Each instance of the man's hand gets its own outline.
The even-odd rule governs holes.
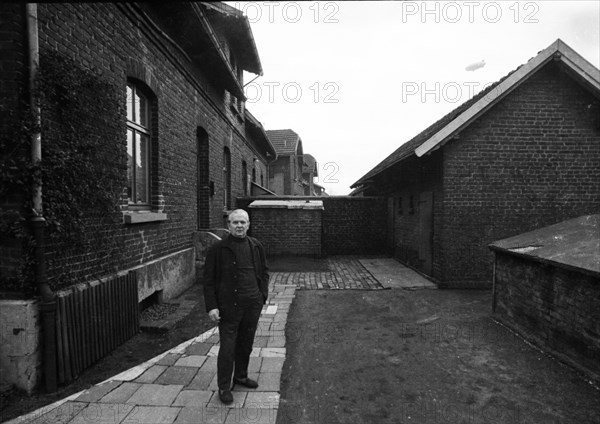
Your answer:
[[[220,320],[220,316],[219,309],[214,309],[208,312],[209,317],[212,321],[217,322]]]

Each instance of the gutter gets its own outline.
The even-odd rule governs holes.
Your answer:
[[[44,230],[46,223],[43,213],[42,192],[42,181],[34,181],[32,200],[33,204],[33,213],[30,218],[30,222],[35,241],[35,280],[38,293],[41,297],[42,332],[43,340],[43,358],[44,376],[46,391],[50,393],[57,391],[56,343],[56,295],[49,286],[46,271]],[[41,163],[42,157],[41,118],[41,110],[35,99],[35,86],[39,65],[39,49],[37,3],[27,3],[25,7],[26,11],[26,21],[28,52],[29,82],[29,98],[31,111],[34,118],[36,130],[31,136],[31,160],[34,165]]]

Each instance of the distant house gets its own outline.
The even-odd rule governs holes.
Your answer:
[[[385,196],[389,198],[389,244],[396,257],[446,286],[488,287],[492,279],[492,256],[486,246],[491,242],[570,218],[600,212],[600,72],[561,40],[557,40],[526,63],[448,114],[400,147],[352,185],[355,194]]]
[[[303,166],[302,179],[304,187],[304,195],[311,196],[316,196],[314,178],[318,177],[318,165],[316,159],[312,155],[308,154],[304,154],[303,161]]]
[[[304,195],[303,173],[304,169],[303,150],[302,141],[299,135],[290,129],[284,129],[282,130],[268,130],[267,134],[271,143],[275,148],[277,155],[277,159],[269,164],[269,183],[268,188],[275,193],[279,195]]]
[[[55,222],[80,204],[83,209],[73,218],[82,223],[84,243],[75,246],[70,239],[45,244],[45,274],[52,291],[67,290],[75,284],[103,281],[112,276],[135,272],[137,292],[126,309],[137,311],[137,303],[151,297],[169,300],[197,281],[192,236],[199,230],[224,227],[226,212],[235,207],[235,198],[249,194],[251,184],[268,185],[267,164],[277,155],[262,126],[245,108],[243,71],[261,75],[262,68],[248,20],[239,10],[222,3],[185,2],[61,3],[27,4],[17,2],[0,4],[0,42],[4,48],[0,61],[0,135],[5,140],[19,141],[11,132],[28,113],[30,68],[27,61],[39,50],[39,71],[44,76],[61,67],[69,69],[47,83],[41,114],[41,147],[43,163],[58,157],[63,162],[76,158],[64,168],[70,172],[82,163],[91,164],[70,181],[80,187],[81,197],[54,203],[50,200],[73,187],[60,184],[60,175],[42,182],[44,213],[51,225],[46,235],[53,236],[66,231]],[[0,290],[22,291],[31,303],[36,282],[19,273],[28,254],[22,242],[0,234]],[[1,218],[22,213],[30,219],[29,188],[3,193]],[[33,326],[16,335],[3,328],[1,336],[10,346],[32,339],[39,330],[36,307],[30,308],[36,317],[22,318]],[[95,193],[84,185],[106,180],[112,183],[101,188],[113,202],[107,210],[85,198]],[[39,380],[39,374],[13,362],[8,365],[2,360],[2,375],[7,368],[25,370],[27,382],[13,381],[27,391]],[[51,152],[52,147],[65,140],[80,140],[82,148],[67,152]],[[30,147],[17,148],[15,143],[11,159],[30,158]],[[41,349],[25,360],[35,363]],[[101,173],[97,164],[107,167]]]
[[[314,195],[317,196],[328,196],[328,193],[326,193],[325,189],[326,188],[321,185],[317,183],[313,183],[314,189]]]

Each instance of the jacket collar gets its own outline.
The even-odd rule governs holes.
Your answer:
[[[229,234],[228,236],[223,239],[223,246],[226,247],[231,248],[232,244],[236,242],[233,239],[234,236],[233,236]],[[255,247],[255,244],[252,238],[248,236],[246,236],[246,240],[247,238],[251,247]]]

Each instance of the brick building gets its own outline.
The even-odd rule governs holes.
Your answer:
[[[319,177],[318,170],[318,164],[315,158],[310,154],[304,154],[303,161],[303,165],[302,180],[304,187],[304,195],[309,196],[317,196],[321,195],[323,187],[315,184],[314,179]]]
[[[389,200],[389,247],[399,259],[445,285],[487,287],[492,280],[492,256],[487,247],[490,242],[581,215],[597,213],[600,209],[600,72],[564,43],[558,40],[526,63],[454,110],[397,149],[352,186],[360,189],[353,193],[368,196],[387,196]]]
[[[119,207],[101,217],[83,216],[87,231],[98,235],[107,234],[112,242],[111,255],[97,248],[94,243],[75,249],[66,244],[46,246],[47,276],[53,290],[135,269],[138,277],[138,301],[159,292],[165,300],[177,295],[196,280],[192,234],[198,230],[225,226],[225,212],[235,206],[235,198],[249,194],[251,182],[260,187],[267,184],[267,163],[277,155],[260,122],[244,108],[243,71],[261,75],[262,68],[247,18],[240,11],[221,3],[162,2],[157,3],[42,3],[34,5],[35,19],[27,20],[25,3],[3,3],[0,9],[2,55],[0,59],[0,108],[3,136],[8,135],[7,128],[20,117],[15,115],[28,100],[29,56],[34,54],[32,42],[39,46],[39,69],[42,73],[56,62],[67,63],[74,74],[83,75],[107,88],[83,100],[82,104],[100,104],[107,92],[114,93],[119,102],[113,110],[99,111],[113,118],[81,113],[77,117],[60,115],[68,105],[57,103],[56,110],[41,110],[41,146],[59,139],[61,134],[49,135],[67,121],[74,128],[94,128],[90,133],[99,144],[118,139],[118,159],[110,172],[122,176],[123,186],[113,188]],[[20,244],[3,237],[0,246],[2,283],[14,277],[21,252]],[[3,211],[20,209],[28,194],[11,192],[2,202]],[[70,98],[90,94],[69,91],[57,83],[57,93]],[[46,181],[43,186],[46,193],[61,189]],[[108,126],[96,123],[110,121]]]
[[[268,130],[267,135],[277,153],[277,159],[269,165],[269,189],[278,195],[304,195],[303,175],[304,167],[303,155],[304,157],[302,140],[298,134],[292,130],[288,129],[282,130]]]

